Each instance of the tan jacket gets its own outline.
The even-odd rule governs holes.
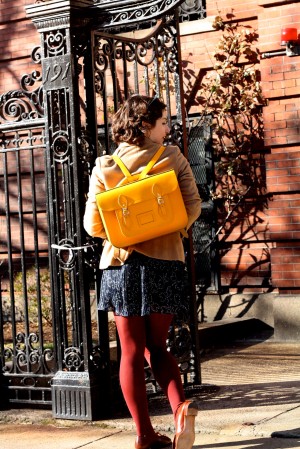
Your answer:
[[[183,245],[180,231],[137,244],[127,249],[119,249],[112,246],[110,242],[106,240],[106,235],[96,203],[95,196],[98,193],[114,187],[120,184],[124,177],[119,167],[109,155],[97,158],[91,177],[88,196],[84,218],[84,228],[91,237],[99,237],[105,240],[99,268],[103,269],[109,266],[117,266],[123,264],[133,250],[150,257],[160,259],[185,261]],[[187,160],[177,146],[167,146],[162,155],[151,170],[151,174],[159,173],[167,170],[174,169],[176,173],[188,215],[188,229],[201,213],[201,201],[191,168]],[[145,144],[141,147],[136,146],[125,143],[121,143],[115,152],[122,160],[132,175],[138,173],[146,166],[160,146],[147,138]]]

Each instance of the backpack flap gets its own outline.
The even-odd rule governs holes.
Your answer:
[[[171,171],[161,173],[156,175],[152,175],[132,183],[116,187],[104,192],[96,194],[96,200],[98,207],[103,211],[112,211],[122,208],[125,200],[127,201],[127,206],[131,206],[138,203],[156,198],[159,202],[159,198],[178,189],[178,182],[174,170],[169,170]]]
[[[124,248],[132,245],[180,230],[186,227],[188,219],[175,172],[172,170],[149,176],[141,180],[114,188],[96,195],[96,202],[106,231],[107,237],[113,245],[120,248]]]

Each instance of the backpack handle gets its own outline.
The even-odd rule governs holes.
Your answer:
[[[142,172],[136,175],[132,175],[127,168],[120,158],[116,155],[112,155],[113,160],[115,161],[120,168],[122,172],[127,179],[128,182],[132,182],[131,181],[144,179],[148,173],[152,168],[155,164],[164,151],[166,147],[162,146],[161,146],[146,166],[142,171]]]

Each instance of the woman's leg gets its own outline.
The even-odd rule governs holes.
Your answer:
[[[173,316],[169,314],[161,314],[155,313],[146,317],[146,345],[145,356],[152,370],[154,376],[157,381],[169,400],[174,415],[174,417],[179,406],[185,401],[185,397],[179,369],[177,362],[170,352],[167,351],[166,344],[169,329]]]
[[[137,435],[142,436],[146,435],[150,438],[155,435],[149,416],[145,381],[144,366],[144,354],[146,341],[145,324],[145,317],[129,317],[115,316],[115,320],[120,341],[121,349],[120,378],[120,382],[125,401],[136,426]]]

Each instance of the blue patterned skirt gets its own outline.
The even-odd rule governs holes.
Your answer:
[[[150,258],[134,251],[130,256],[124,265],[117,267],[109,267],[103,271],[101,281],[100,295],[98,303],[98,309],[104,311],[114,311],[116,315],[125,316],[144,316],[153,313],[175,314],[181,316],[188,316],[189,307],[189,303],[187,291],[187,275],[185,264],[179,261],[169,261]]]

